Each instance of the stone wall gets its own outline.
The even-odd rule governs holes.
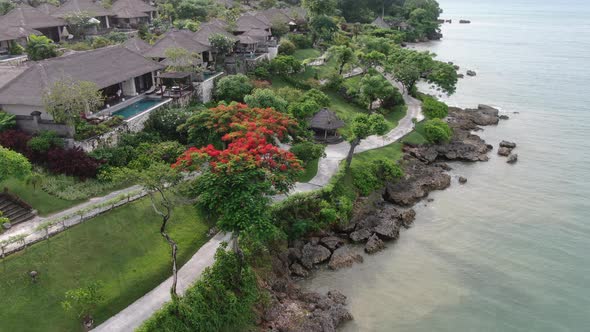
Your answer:
[[[197,94],[200,101],[204,103],[210,102],[213,98],[213,93],[215,85],[217,80],[225,74],[221,72],[199,83],[196,87]]]
[[[33,112],[32,115],[15,115],[16,127],[29,134],[34,134],[38,133],[42,131],[51,131],[56,132],[58,136],[66,138],[71,138],[74,134],[74,129],[67,125],[55,123],[53,120],[41,119],[39,112]]]

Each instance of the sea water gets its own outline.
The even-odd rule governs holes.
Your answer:
[[[347,296],[354,320],[342,328],[346,331],[590,331],[590,1],[574,0],[440,0],[444,18],[453,19],[453,23],[443,25],[444,40],[416,46],[437,53],[440,59],[458,64],[462,73],[468,69],[475,70],[478,76],[461,80],[455,95],[443,99],[453,106],[472,107],[484,103],[499,107],[511,118],[496,127],[487,127],[481,135],[495,147],[489,162],[475,163],[452,163],[454,180],[450,189],[431,194],[434,202],[417,204],[417,220],[412,228],[402,232],[400,239],[378,254],[365,257],[365,262],[340,271],[321,271],[303,285],[319,292],[337,288]],[[495,154],[499,142],[504,139],[516,142],[519,161],[514,165],[506,164],[506,159]],[[459,185],[456,179],[459,175],[468,178],[467,184]],[[470,19],[472,24],[458,24],[458,19]]]

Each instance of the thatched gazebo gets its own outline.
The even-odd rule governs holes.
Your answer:
[[[326,108],[323,108],[311,118],[310,123],[310,127],[315,133],[317,138],[323,138],[323,141],[328,142],[329,135],[331,138],[335,138],[334,141],[337,141],[339,136],[337,130],[338,129],[344,127],[345,123],[337,117],[335,113]]]

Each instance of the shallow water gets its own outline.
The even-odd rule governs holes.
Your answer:
[[[496,147],[501,139],[516,140],[519,162],[512,166],[493,153],[489,162],[476,164],[454,163],[451,174],[455,177],[451,189],[431,194],[433,202],[416,206],[418,216],[414,226],[403,233],[399,241],[374,256],[365,256],[365,263],[338,272],[322,271],[304,285],[323,292],[336,287],[349,297],[350,309],[356,319],[344,327],[346,331],[590,331],[590,123],[590,96],[587,91],[590,72],[590,2],[574,0],[557,1],[497,0],[439,0],[445,12],[441,17],[454,19],[454,23],[443,27],[444,40],[418,46],[433,51],[442,59],[460,64],[462,72],[472,68],[479,75],[461,80],[456,94],[446,100],[449,104],[466,107],[484,103],[500,107],[511,117],[496,127],[487,127],[482,136]],[[459,175],[468,177],[467,185],[459,185],[456,180]],[[457,24],[460,18],[471,19],[471,25]]]

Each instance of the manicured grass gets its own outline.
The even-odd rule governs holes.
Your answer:
[[[304,183],[308,182],[312,179],[314,178],[317,173],[318,169],[319,159],[309,161],[305,166],[305,169],[301,176],[299,177],[298,182],[304,182]]]
[[[19,181],[14,179],[10,179],[0,184],[0,189],[8,188],[9,192],[16,195],[33,207],[33,208],[37,210],[39,215],[44,216],[63,210],[84,202],[84,200],[78,200],[72,201],[64,200],[44,192],[39,185],[34,190],[32,185],[28,185],[23,181]]]
[[[407,106],[405,105],[401,105],[397,106],[391,111],[388,114],[384,115],[386,122],[387,120],[388,127],[388,131],[393,129],[397,126],[399,122],[406,114],[407,110]]]
[[[423,137],[424,131],[424,121],[420,121],[422,122],[417,123],[414,130],[403,138],[402,141],[406,143],[418,145],[427,143],[427,140]]]
[[[367,165],[372,162],[379,159],[386,159],[396,161],[400,160],[402,156],[402,144],[398,142],[379,148],[363,152],[355,155],[352,162],[351,166],[360,166]]]
[[[307,59],[313,59],[317,58],[321,56],[321,52],[316,49],[311,48],[307,49],[297,49],[293,55],[297,60],[302,61],[306,60]]]
[[[67,290],[81,287],[98,280],[103,282],[106,301],[99,306],[94,315],[96,323],[101,323],[151,290],[171,275],[170,249],[159,233],[160,220],[153,211],[149,199],[143,199],[86,222],[50,239],[32,246],[20,253],[8,257],[0,262],[0,331],[82,331],[77,318],[63,310],[60,304]],[[182,205],[174,209],[169,226],[170,235],[179,244],[178,261],[182,265],[207,241],[206,234],[208,227],[192,205]],[[32,270],[39,271],[38,283],[33,284],[27,273]]]

